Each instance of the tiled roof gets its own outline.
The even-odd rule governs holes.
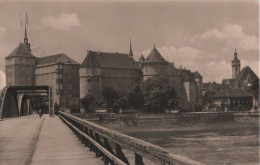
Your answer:
[[[181,75],[183,79],[184,82],[196,82],[193,76],[193,75],[190,70],[186,70],[182,69],[181,71]]]
[[[32,55],[30,50],[28,49],[24,43],[20,43],[7,57],[7,58],[10,57],[18,56],[29,57],[36,57]]]
[[[194,78],[202,78],[202,77],[198,71],[196,71],[192,73]]]
[[[212,97],[213,98],[224,98],[239,97],[252,97],[252,95],[246,91],[241,89],[235,89],[231,90],[227,90],[215,93],[217,94]]]
[[[251,80],[260,79],[258,77],[249,66],[247,66],[243,68],[237,77],[237,80],[242,81],[246,80],[248,78],[248,74],[250,76]]]
[[[80,66],[81,68],[88,67],[92,67],[111,68],[117,68],[134,69],[139,69],[139,67],[138,63],[128,56],[128,54],[117,53],[113,53],[94,51],[88,51],[88,53],[86,57]]]
[[[162,56],[156,48],[154,47],[153,49],[148,56],[144,62],[147,63],[167,63],[167,62]]]
[[[210,82],[208,83],[203,83],[203,87],[205,90],[218,91],[222,91],[229,90],[231,86],[230,84],[219,84],[215,82]]]
[[[60,62],[66,64],[80,64],[78,63],[69,57],[65,54],[55,54],[57,55],[52,55],[40,58],[37,58],[37,65],[41,65],[50,64],[58,63]]]

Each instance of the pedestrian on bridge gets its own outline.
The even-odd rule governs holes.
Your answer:
[[[43,113],[41,109],[39,109],[39,115],[41,119]]]

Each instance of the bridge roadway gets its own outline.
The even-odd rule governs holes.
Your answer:
[[[82,144],[80,142],[69,128],[57,117],[50,117],[47,115],[45,115],[40,119],[38,115],[33,115],[17,118],[7,119],[0,121],[0,165],[18,165],[22,164],[27,165],[27,164],[40,165],[55,165],[75,165],[79,164],[92,165],[99,165],[103,164],[103,160],[96,158],[94,153],[89,151],[89,149]]]

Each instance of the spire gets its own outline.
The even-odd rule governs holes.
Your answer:
[[[26,23],[25,26],[25,32],[24,43],[28,43],[28,39],[27,34]]]
[[[30,44],[28,41],[27,32],[28,18],[28,17],[26,12],[25,26],[25,32],[24,43],[26,47],[27,47],[29,51],[31,51]]]
[[[156,48],[155,42],[154,44],[154,48]]]
[[[132,58],[133,58],[132,46],[131,41],[131,36],[130,38],[130,44],[129,57]]]
[[[234,58],[238,58],[237,57],[236,45],[235,46]]]

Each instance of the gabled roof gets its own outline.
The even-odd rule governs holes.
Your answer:
[[[63,54],[60,54],[52,55],[40,58],[37,58],[37,65],[53,64],[61,62],[61,63],[66,64],[80,64],[78,63],[65,54],[61,53]]]
[[[251,79],[251,80],[260,79],[258,77],[249,66],[245,66],[247,67],[244,67],[238,75],[237,78],[237,80],[242,81],[246,80],[248,77],[249,75]]]
[[[128,54],[116,53],[101,52],[97,51],[93,51],[89,50],[87,55],[86,57],[80,66],[81,68],[88,67],[93,67],[110,68],[114,68],[131,69],[139,69],[139,67],[138,63],[128,56]]]
[[[193,75],[190,70],[186,70],[182,69],[181,71],[181,75],[183,79],[184,82],[196,82],[193,76]]]
[[[156,48],[155,46],[148,56],[144,62],[147,63],[167,63],[167,62],[162,56]]]
[[[196,71],[192,73],[194,78],[202,78],[202,77],[198,71]]]
[[[28,49],[24,43],[20,43],[6,58],[13,57],[18,57],[16,56],[25,57],[36,57],[32,55],[30,50]]]

